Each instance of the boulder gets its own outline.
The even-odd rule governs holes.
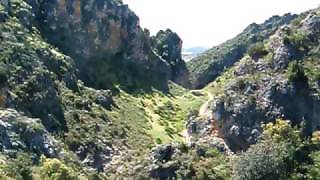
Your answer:
[[[0,109],[0,147],[2,152],[17,152],[22,150],[29,151],[40,154],[43,154],[49,157],[56,157],[59,152],[59,145],[57,141],[47,132],[41,123],[40,119],[29,118],[19,113],[15,110],[11,109]]]
[[[158,162],[165,162],[170,161],[172,157],[175,152],[176,147],[172,144],[165,144],[163,145],[159,145],[159,146],[152,149],[151,156],[151,160]]]
[[[175,172],[179,169],[179,163],[176,161],[171,161],[173,162],[168,162],[164,164],[160,165],[155,165],[151,166],[149,170],[150,174],[150,177],[156,179],[171,179],[176,177],[177,176]]]

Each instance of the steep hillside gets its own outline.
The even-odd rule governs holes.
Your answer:
[[[158,168],[152,169],[151,175],[165,179],[174,177],[190,179],[234,179],[238,180],[257,179],[320,179],[319,162],[320,142],[319,134],[320,126],[319,115],[320,109],[319,98],[319,75],[320,9],[314,9],[296,16],[287,15],[291,22],[286,21],[267,28],[266,35],[258,41],[253,41],[248,49],[244,51],[242,55],[237,58],[232,58],[235,62],[229,64],[230,68],[221,69],[215,80],[205,87],[202,91],[208,93],[209,101],[202,105],[199,113],[192,113],[188,115],[187,130],[188,138],[192,145],[182,150],[181,147],[173,144],[156,148],[151,156],[155,160],[150,164],[156,164]],[[225,157],[219,155],[209,156],[217,150],[224,153]],[[208,62],[208,59],[197,59],[199,64]],[[235,52],[231,49],[224,52],[228,54]],[[283,19],[278,16],[271,19]],[[156,153],[164,155],[154,157]],[[220,63],[225,62],[219,59]]]
[[[217,46],[212,48],[193,59],[186,64],[188,68],[190,76],[190,88],[202,88],[217,78],[224,70],[240,60],[245,54],[250,46],[255,43],[263,41],[276,31],[280,26],[287,24],[292,20],[298,16],[295,15],[287,14],[283,16],[274,16],[269,19],[262,24],[258,24],[254,23],[250,25],[241,33],[234,38],[227,41]]]
[[[72,1],[37,1],[29,0],[27,1],[36,17],[28,19],[30,24],[35,24],[40,31],[42,36],[51,44],[59,48],[60,51],[74,59],[76,67],[79,69],[79,76],[85,84],[92,87],[105,89],[112,88],[114,84],[118,84],[124,89],[130,90],[131,89],[147,88],[153,86],[158,89],[166,90],[167,81],[170,77],[170,69],[165,61],[164,61],[152,52],[151,41],[148,32],[139,27],[139,18],[129,9],[127,5],[123,5],[121,1],[106,0],[106,1],[93,0],[85,1],[80,0]]]
[[[219,133],[228,143],[233,150],[246,149],[252,144],[256,142],[261,133],[261,124],[275,121],[277,119],[289,119],[295,125],[302,127],[305,135],[311,135],[314,131],[319,130],[319,88],[318,84],[319,50],[319,9],[301,15],[288,25],[285,25],[279,28],[267,38],[263,41],[257,43],[249,49],[248,53],[230,68],[226,70],[213,82],[208,85],[205,89],[213,95],[214,99],[211,103],[212,120],[218,124]]]

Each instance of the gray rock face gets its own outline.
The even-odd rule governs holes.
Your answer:
[[[151,160],[155,161],[164,162],[171,160],[173,154],[174,154],[176,147],[175,147],[171,144],[165,144],[167,145],[162,145],[157,147],[152,150]]]
[[[150,166],[150,170],[149,168],[150,173],[150,177],[154,179],[170,179],[175,178],[178,176],[174,173],[179,169],[179,164],[177,162],[173,161],[172,162],[168,162],[164,164],[160,165],[154,165]]]
[[[6,7],[8,7],[9,4],[9,0],[0,0],[0,3]]]
[[[217,119],[217,114],[216,114],[206,118],[205,119],[198,117],[190,115],[186,126],[188,134],[189,134],[191,142],[189,142],[191,146],[193,146],[197,149],[197,153],[201,156],[205,154],[206,148],[204,149],[201,147],[205,147],[209,146],[209,147],[217,149],[219,152],[227,154],[232,154],[231,150],[230,149],[223,138],[220,133],[216,126],[218,121],[222,119]],[[213,118],[215,115],[216,119]],[[218,112],[221,113],[223,112]]]
[[[211,120],[203,120],[197,119],[193,117],[190,117],[187,123],[187,130],[189,135],[200,137],[204,135],[210,131],[211,124]]]
[[[35,119],[29,118],[20,114],[16,111],[12,109],[0,109],[0,147],[2,152],[9,153],[16,152],[22,150],[30,151],[35,153],[44,154],[49,157],[57,157],[59,150],[59,146],[57,142],[54,138],[49,135],[49,134],[41,124],[40,119]]]
[[[167,31],[159,31],[156,36],[152,37],[152,42],[156,52],[164,59],[170,64],[174,64],[182,59],[181,55],[182,47],[182,41],[178,35],[170,30],[170,29],[165,30]]]
[[[294,58],[298,58],[298,53],[296,49],[289,43],[285,42],[285,37],[290,34],[292,30],[289,26],[286,25],[279,28],[270,40],[270,49],[272,53],[273,51],[272,60],[272,65],[274,69],[279,70],[287,68],[287,67],[292,60],[297,60]]]
[[[100,149],[98,149],[95,147],[88,145],[89,146],[83,146],[79,147],[76,151],[76,155],[80,158],[81,161],[84,165],[99,171],[104,171],[104,170],[108,164],[109,163],[111,162],[114,151],[111,147],[107,146],[104,147]]]
[[[173,143],[169,144],[161,145],[152,149],[152,151],[149,155],[148,159],[149,164],[145,169],[149,175],[149,178],[154,179],[194,179],[195,173],[194,165],[199,162],[195,159],[200,158],[206,158],[214,148],[224,154],[232,153],[227,147],[222,139],[214,137],[206,137],[193,143],[189,145],[181,144],[175,144]]]
[[[200,147],[205,145],[216,149],[220,152],[228,155],[232,155],[233,154],[229,147],[228,146],[223,138],[216,137],[212,136],[206,136],[204,137],[199,139],[196,143],[197,146]]]
[[[66,54],[72,57],[75,61],[80,70],[81,79],[87,84],[95,87],[104,89],[109,88],[110,81],[96,82],[96,77],[105,76],[98,71],[109,71],[105,67],[115,66],[111,69],[126,72],[130,76],[129,72],[136,74],[141,74],[141,78],[147,73],[149,73],[147,80],[151,79],[154,81],[158,80],[158,84],[164,84],[169,78],[170,74],[170,70],[166,62],[161,59],[152,52],[150,35],[139,27],[139,19],[127,6],[118,1],[100,0],[79,0],[67,1],[63,0],[51,1],[41,1],[29,0],[27,1],[32,8],[39,29],[49,42],[57,46]],[[131,77],[126,77],[127,79],[124,84],[136,83]]]
[[[41,24],[42,24],[41,29],[48,37],[51,42],[58,45],[63,48],[67,49],[71,52],[87,57],[91,57],[99,50],[112,54],[120,53],[125,47],[125,38],[139,38],[138,35],[143,32],[139,29],[138,18],[134,13],[130,11],[126,5],[119,4],[114,1],[100,1],[96,0],[84,1],[80,0],[72,1],[62,1],[64,0],[38,2],[38,1],[29,0],[28,3],[32,6],[33,10]],[[78,46],[65,45],[66,41]],[[134,41],[130,41],[130,43],[138,42],[141,39],[137,39]],[[126,24],[128,20],[130,20],[130,24]],[[55,34],[55,36],[49,35],[51,34]]]
[[[99,90],[95,92],[97,93],[95,102],[98,104],[99,104],[103,107],[109,109],[111,106],[113,102],[111,94],[111,92],[106,90]]]
[[[275,63],[274,64],[275,68],[279,69],[283,69],[283,68],[287,67],[288,63],[289,64],[291,57],[290,59],[291,54],[290,56],[290,51],[287,46],[282,46],[280,47],[275,51],[274,60]]]
[[[179,168],[179,164],[178,162],[173,160],[174,156],[174,154],[179,153],[179,151],[177,145],[173,144],[166,144],[153,148],[153,149],[150,155],[150,161],[152,162],[147,168],[151,178],[158,179],[166,179],[176,177],[175,170],[176,172]]]
[[[0,22],[5,22],[9,17],[8,13],[3,11],[0,11]]]
[[[310,33],[319,33],[320,31],[320,18],[316,13],[312,13],[308,15],[304,20],[302,24],[302,29],[309,32]]]
[[[189,85],[189,74],[185,63],[182,57],[181,50],[182,52],[182,43],[183,43],[180,37],[175,33],[169,29],[165,30],[167,31],[162,31],[162,30],[157,33],[156,36],[152,37],[152,46],[158,55],[160,55],[169,65],[171,69],[171,74],[170,78],[175,82],[186,87]]]
[[[317,98],[310,96],[308,90],[299,85],[293,85],[280,76],[278,77],[266,77],[255,83],[256,89],[247,95],[245,90],[240,90],[232,86],[225,89],[226,97],[228,98],[219,98],[214,101],[212,107],[213,117],[219,125],[221,132],[232,150],[246,149],[251,144],[255,143],[259,137],[261,130],[261,124],[271,122],[279,118],[290,119],[295,124],[299,125],[304,119],[308,119],[309,124],[308,127],[309,131],[314,131],[319,123],[315,115],[319,113],[320,107]],[[252,84],[252,82],[244,82],[248,84]],[[290,98],[290,103],[287,102]]]
[[[213,118],[219,125],[221,133],[229,146],[234,151],[246,149],[249,145],[255,143],[259,137],[261,132],[261,125],[265,123],[272,122],[279,118],[291,120],[293,124],[297,125],[306,120],[307,124],[306,133],[313,132],[319,126],[319,122],[316,117],[320,109],[318,97],[312,95],[312,91],[308,86],[307,80],[301,80],[301,82],[289,82],[285,76],[277,71],[281,71],[287,67],[290,61],[290,55],[287,51],[283,52],[279,52],[284,46],[275,49],[275,55],[272,61],[261,60],[257,62],[252,61],[253,66],[242,66],[241,63],[249,63],[245,59],[237,66],[235,72],[241,76],[233,80],[229,80],[224,89],[225,96],[215,99],[212,103]],[[273,72],[269,75],[266,73],[257,75],[257,72]],[[263,71],[258,71],[256,67],[262,67]],[[257,64],[266,64],[262,66],[257,66]],[[253,68],[253,71],[245,68]],[[254,78],[245,78],[249,76]]]

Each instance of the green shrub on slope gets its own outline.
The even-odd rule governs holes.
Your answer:
[[[268,54],[268,53],[267,49],[266,49],[264,44],[262,42],[258,42],[258,43],[251,45],[248,50],[248,54],[254,59],[258,59]]]

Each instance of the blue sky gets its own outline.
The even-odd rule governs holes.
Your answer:
[[[124,4],[129,4],[129,6],[140,18],[141,27],[150,29],[151,33],[154,34],[159,30],[169,28],[178,33],[181,38],[183,39],[185,48],[197,46],[211,47],[233,37],[244,29],[248,25],[253,22],[261,23],[272,15],[282,15],[288,12],[297,13],[305,11],[309,9],[318,7],[320,4],[320,0],[195,0],[123,0]]]

